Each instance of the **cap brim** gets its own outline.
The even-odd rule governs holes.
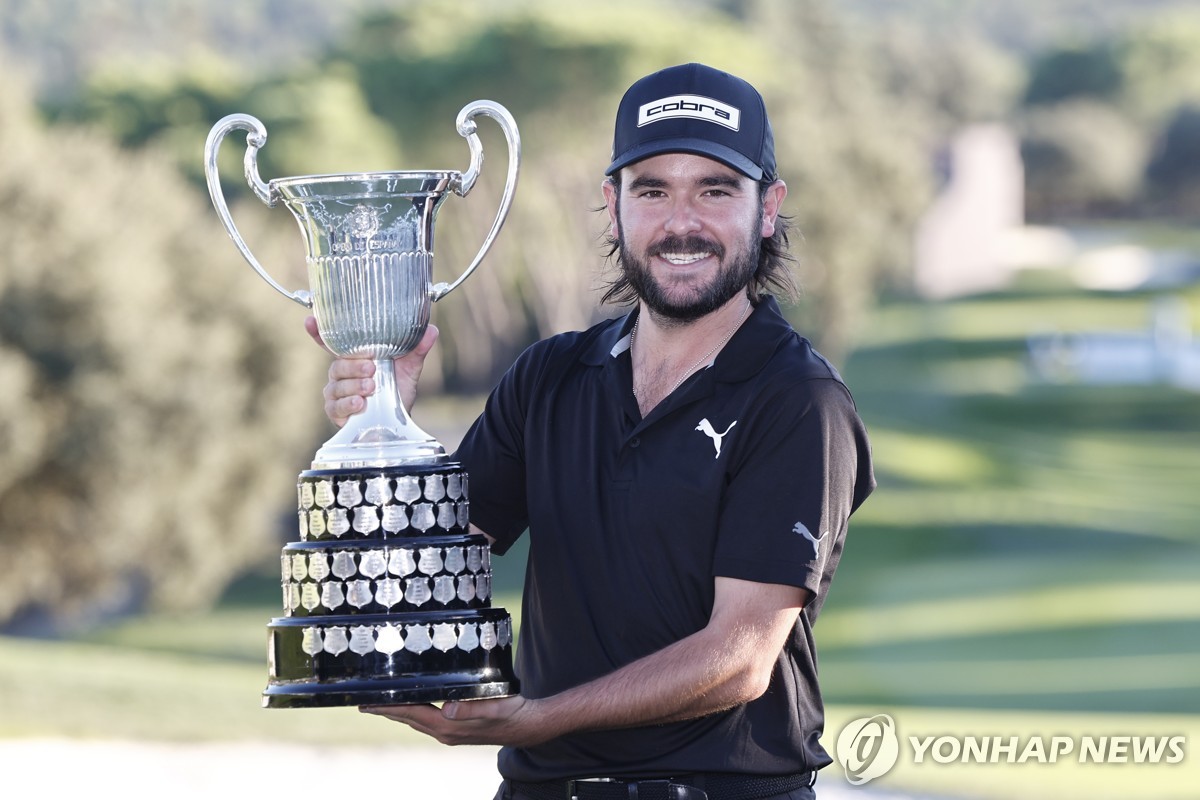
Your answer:
[[[755,181],[760,181],[763,177],[763,170],[749,159],[733,149],[711,141],[692,138],[671,138],[650,141],[630,149],[612,162],[606,170],[605,175],[610,176],[619,169],[649,157],[666,153],[687,153],[712,158],[740,172]]]

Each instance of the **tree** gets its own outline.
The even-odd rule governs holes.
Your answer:
[[[1194,219],[1200,216],[1200,105],[1187,105],[1180,108],[1168,124],[1147,168],[1147,177],[1152,197],[1157,205],[1177,216],[1187,216]]]
[[[123,152],[95,132],[57,130],[39,125],[29,96],[10,84],[0,99],[0,216],[6,220],[6,246],[0,253],[0,374],[7,380],[0,415],[0,560],[11,566],[0,588],[0,619],[71,626],[126,606],[196,608],[215,601],[228,581],[265,560],[282,539],[280,510],[293,495],[294,476],[315,450],[324,360],[306,338],[299,313],[283,314],[279,300],[243,266],[209,208],[160,154]],[[285,259],[276,239],[249,218],[245,227],[261,245],[263,259]]]
[[[1119,49],[1111,42],[1102,40],[1087,45],[1071,44],[1052,48],[1034,59],[1024,99],[1025,103],[1032,106],[1052,104],[1068,100],[1090,99],[1094,101],[1113,102],[1123,87],[1125,76],[1119,56]]]
[[[1110,213],[1127,208],[1139,196],[1146,147],[1142,132],[1109,105],[1079,100],[1036,108],[1026,113],[1023,120],[1021,149],[1026,168],[1026,212],[1033,219],[1058,219],[1085,216],[1090,213]]]
[[[806,296],[795,316],[799,328],[812,338],[826,355],[839,362],[854,347],[856,330],[867,322],[871,306],[883,288],[908,285],[912,229],[931,190],[925,158],[934,136],[928,109],[902,106],[885,89],[870,56],[828,4],[814,0],[759,0],[749,17],[753,40],[773,55],[771,62],[755,73],[772,108],[779,162],[790,184],[788,203],[803,236],[796,249]]]

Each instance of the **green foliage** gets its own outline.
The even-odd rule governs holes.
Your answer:
[[[1175,215],[1194,213],[1194,197],[1200,196],[1200,178],[1186,167],[1189,132],[1185,108],[1200,104],[1200,14],[1193,9],[1178,9],[1147,18],[1120,32],[1051,47],[1034,60],[1025,96],[1026,112],[1022,117],[1028,186],[1027,203],[1033,216],[1042,219],[1090,213],[1112,214],[1114,209],[1150,211]],[[1156,149],[1148,145],[1157,139],[1163,143]],[[1161,152],[1169,144],[1171,153]]]
[[[1009,118],[1021,84],[1025,79],[1024,67],[1018,59],[989,41],[979,31],[963,30],[942,31],[919,26],[911,21],[895,21],[880,26],[868,45],[887,93],[894,98],[898,108],[922,121],[940,136],[949,136],[965,124],[981,122],[995,122]]]
[[[478,273],[433,311],[443,337],[425,374],[425,390],[485,390],[519,350],[541,335],[587,326],[598,314],[595,288],[604,275],[597,244],[607,222],[597,211],[613,116],[621,92],[651,70],[698,57],[750,79],[766,96],[773,118],[782,175],[791,188],[786,208],[802,234],[794,242],[806,297],[792,314],[799,327],[836,361],[844,360],[882,288],[906,287],[912,225],[932,192],[926,157],[940,138],[962,124],[1007,115],[1019,91],[1020,65],[965,26],[866,25],[819,0],[738,0],[687,5],[529,1],[504,4],[368,1],[202,4],[197,0],[91,5],[78,0],[0,0],[6,40],[31,59],[28,41],[40,33],[74,54],[43,99],[55,122],[51,135],[17,133],[34,125],[19,97],[5,107],[19,119],[8,136],[30,141],[3,153],[0,170],[25,170],[10,186],[46,185],[36,208],[22,194],[15,219],[22,231],[12,263],[37,264],[39,278],[0,297],[8,312],[5,346],[22,355],[0,360],[10,386],[46,410],[22,426],[0,424],[16,475],[46,476],[63,470],[49,455],[63,436],[63,419],[86,410],[97,420],[126,417],[106,405],[127,399],[115,388],[101,394],[75,387],[81,375],[120,374],[151,398],[150,368],[126,378],[132,333],[117,333],[159,308],[166,347],[183,336],[205,386],[241,386],[236,374],[261,380],[219,408],[158,409],[166,401],[138,399],[153,436],[120,435],[145,447],[163,440],[161,431],[180,424],[188,433],[175,450],[196,448],[202,434],[248,457],[254,437],[281,437],[284,431],[231,435],[230,418],[267,418],[273,408],[295,408],[293,435],[317,439],[319,400],[310,390],[279,399],[279,386],[296,386],[296,370],[279,368],[283,351],[317,367],[321,358],[299,332],[298,316],[276,336],[261,316],[280,302],[238,262],[236,251],[217,234],[201,260],[195,229],[217,230],[201,191],[201,146],[208,129],[225,113],[254,113],[268,126],[269,141],[259,154],[264,179],[344,170],[461,169],[467,163],[466,143],[453,131],[457,111],[470,100],[487,97],[510,107],[519,122],[525,151],[516,201],[503,231]],[[1187,25],[1098,39],[1116,61],[1120,85],[1090,92],[1105,102],[1043,104],[1026,122],[1033,213],[1111,209],[1136,199],[1152,112],[1191,92]],[[477,188],[465,199],[451,198],[440,211],[435,280],[451,280],[472,258],[491,222],[503,179],[504,143],[490,120],[479,121],[487,165]],[[288,285],[300,286],[300,245],[288,214],[251,203],[235,213],[265,263],[294,265]],[[221,287],[172,273],[172,282],[111,266],[132,240],[146,251],[136,264],[161,262],[163,252],[209,277],[218,261],[236,274]],[[71,445],[92,454],[115,447],[116,427],[82,416]],[[249,195],[238,179],[242,140],[232,136],[221,155],[226,194],[234,200]],[[90,274],[123,275],[98,294],[63,278],[63,263],[89,263]],[[105,526],[145,528],[174,518],[141,512],[110,513]],[[1169,76],[1155,102],[1134,108],[1132,89]],[[275,487],[281,498],[267,514],[290,514],[289,477]],[[262,457],[282,474],[301,466],[303,458]],[[195,321],[227,308],[228,325],[210,328]],[[67,126],[104,131],[124,152],[85,132],[66,133]],[[130,219],[152,221],[153,234],[130,232]],[[58,406],[54,391],[76,391],[82,399]],[[197,545],[170,564],[206,557]],[[168,159],[192,184],[169,175]]]
[[[26,99],[10,98],[4,134],[23,143],[3,151],[16,234],[0,302],[6,312],[0,373],[9,378],[13,408],[37,407],[33,423],[7,426],[8,492],[28,499],[7,511],[5,551],[30,563],[22,578],[4,586],[0,618],[37,606],[98,610],[151,597],[155,603],[183,605],[208,598],[242,566],[274,558],[275,522],[292,514],[291,484],[323,428],[313,375],[325,360],[279,310],[283,303],[247,271],[222,235],[198,184],[204,136],[219,117],[238,110],[260,117],[270,133],[259,162],[264,177],[379,169],[442,169],[466,166],[468,150],[452,125],[461,106],[485,96],[513,109],[522,130],[525,156],[515,206],[497,243],[477,274],[433,312],[443,338],[425,374],[424,388],[485,389],[531,339],[588,325],[596,316],[600,182],[609,153],[614,109],[626,85],[647,72],[707,53],[710,61],[760,85],[775,115],[779,159],[804,241],[798,242],[807,297],[800,311],[802,327],[834,358],[842,357],[880,281],[895,280],[907,258],[907,232],[924,191],[921,116],[899,112],[867,54],[822,2],[741,4],[737,25],[718,10],[681,15],[672,5],[552,3],[414,3],[372,12],[342,38],[294,38],[309,58],[280,59],[278,69],[247,72],[202,46],[173,59],[146,60],[156,47],[135,48],[140,60],[90,59],[74,99],[53,102],[54,127],[35,135]],[[471,260],[494,215],[503,175],[504,147],[495,126],[480,120],[487,167],[472,196],[445,203],[438,224],[437,280],[453,278]],[[294,266],[281,282],[298,287],[301,247],[289,216],[251,203],[234,209],[240,226],[264,264]],[[239,184],[241,140],[231,136],[220,158],[228,198],[248,195]],[[246,32],[279,9],[244,8],[226,24]],[[181,2],[147,10],[151,28],[197,7]],[[174,159],[192,187],[171,173],[167,159]],[[126,147],[121,152],[95,135],[96,129]],[[132,25],[122,11],[103,25]],[[109,535],[83,537],[80,525]]]
[[[25,612],[68,624],[145,602],[162,607],[204,605],[248,562],[262,559],[279,537],[279,509],[310,445],[308,421],[316,421],[322,359],[313,355],[297,314],[285,318],[267,291],[250,291],[256,279],[236,261],[211,212],[161,157],[123,152],[97,134],[47,129],[34,119],[30,99],[11,84],[0,101],[0,214],[6,221],[6,247],[0,255],[0,373],[7,379],[0,438],[0,560],[16,566],[0,588],[0,621]],[[266,255],[280,255],[271,238],[255,228]]]
[[[1173,13],[1155,16],[1134,27],[1123,37],[1117,40],[1120,49],[1123,82],[1119,106],[1135,119],[1156,127],[1162,126],[1181,106],[1200,103],[1200,11],[1194,8]]]
[[[1085,216],[1089,213],[1111,214],[1129,207],[1141,191],[1147,147],[1140,130],[1108,105],[1081,99],[1039,107],[1027,113],[1023,121],[1021,150],[1026,172],[1026,214],[1032,220],[1051,220]]]
[[[1056,103],[1066,100],[1088,99],[1113,102],[1123,85],[1123,75],[1117,52],[1111,43],[1104,41],[1088,47],[1073,44],[1049,50],[1035,58],[1024,99],[1027,104],[1036,105]]]
[[[1169,123],[1147,169],[1147,175],[1155,199],[1194,218],[1200,218],[1200,105],[1188,105],[1181,107]]]

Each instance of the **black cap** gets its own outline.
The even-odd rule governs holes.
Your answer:
[[[610,175],[625,166],[651,156],[671,152],[691,153],[715,159],[755,180],[775,180],[776,172],[773,136],[763,99],[755,88],[740,78],[701,64],[691,63],[665,69],[641,79],[632,85],[622,99],[618,109],[615,128],[612,161],[605,174]]]

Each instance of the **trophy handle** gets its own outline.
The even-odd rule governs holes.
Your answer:
[[[520,136],[514,119],[504,107],[492,101],[478,100],[467,105],[460,112],[456,121],[458,133],[467,139],[471,157],[469,169],[460,175],[451,188],[457,194],[464,197],[470,192],[478,178],[482,167],[483,157],[482,146],[476,132],[478,128],[473,118],[481,114],[491,117],[501,126],[508,144],[508,169],[505,188],[496,217],[480,249],[471,263],[453,283],[437,283],[431,289],[431,299],[436,302],[455,289],[475,270],[490,248],[508,213],[515,191],[520,160]]]
[[[305,290],[289,292],[272,278],[253,255],[240,234],[233,221],[221,188],[217,164],[218,152],[223,138],[234,130],[247,130],[247,147],[244,159],[245,177],[255,195],[270,208],[275,204],[270,188],[260,177],[257,164],[257,152],[266,143],[267,133],[262,122],[255,117],[245,114],[231,114],[218,121],[210,131],[205,146],[205,172],[210,196],[220,219],[230,237],[250,266],[275,290],[306,308],[312,308],[311,293]]]

